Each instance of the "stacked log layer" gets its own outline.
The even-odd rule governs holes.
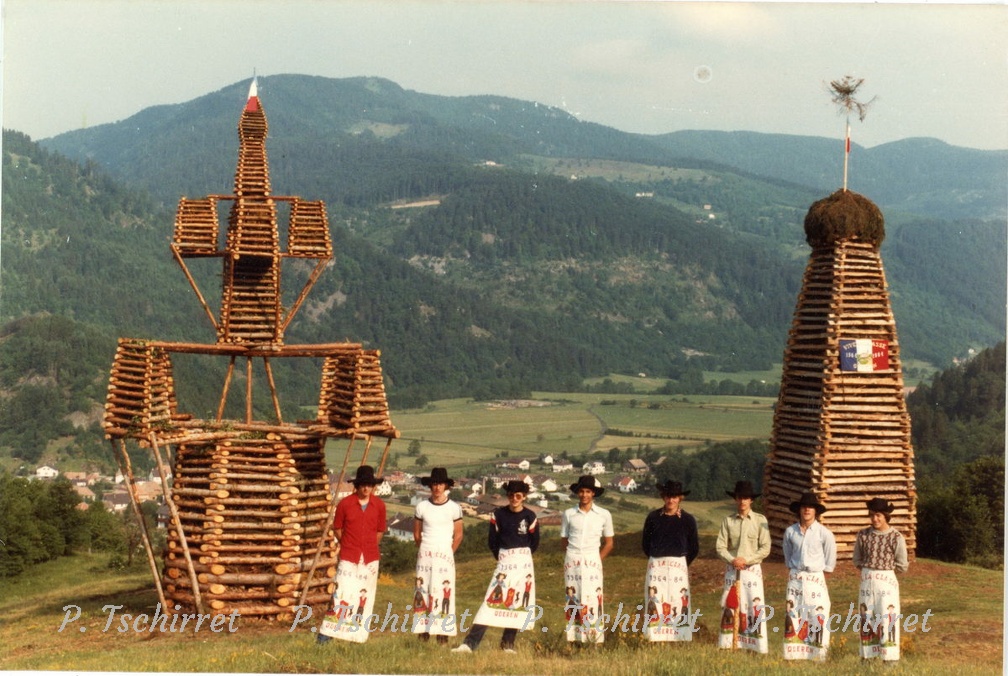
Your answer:
[[[165,351],[144,341],[129,339],[119,339],[110,375],[103,424],[107,439],[117,439],[132,437],[144,442],[153,431],[162,432],[170,429],[172,418],[177,414],[177,404],[170,357]]]
[[[781,389],[774,417],[770,453],[764,475],[763,500],[770,525],[774,552],[779,555],[783,531],[796,520],[788,507],[804,491],[813,491],[828,510],[820,520],[836,534],[839,559],[850,559],[856,532],[869,524],[865,502],[875,496],[887,498],[897,506],[890,523],[906,536],[911,553],[915,549],[916,497],[909,417],[905,403],[899,346],[882,262],[876,244],[847,240],[813,249],[803,280],[785,353]],[[871,372],[841,371],[840,360],[840,339],[874,339],[888,342],[888,369]]]
[[[303,200],[295,198],[291,204],[291,208],[288,235],[288,255],[293,257],[320,258],[328,259],[332,257],[333,252],[324,202]]]
[[[331,503],[324,457],[324,439],[287,439],[273,433],[257,438],[237,438],[210,444],[187,443],[178,445],[173,471],[172,497],[179,510],[182,531],[174,522],[169,529],[163,578],[167,600],[184,608],[194,608],[194,598],[180,541],[184,534],[196,569],[200,592],[206,607],[213,612],[235,611],[242,616],[287,617],[297,604],[303,580],[317,549],[322,546],[320,567],[310,587],[306,603],[324,603],[331,597],[336,561],[335,544],[326,517]]]
[[[390,436],[398,435],[391,421],[383,380],[379,351],[362,350],[356,353],[348,353],[327,357],[323,365],[318,413],[320,422],[330,426],[367,434]]]
[[[212,197],[190,199],[182,197],[177,210],[173,239],[173,243],[181,254],[191,256],[216,255],[218,247],[219,227],[217,212],[217,200]]]

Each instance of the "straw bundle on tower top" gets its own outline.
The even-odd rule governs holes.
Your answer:
[[[804,227],[808,244],[814,248],[831,246],[842,240],[860,241],[873,244],[877,250],[885,238],[884,218],[878,207],[866,197],[851,191],[838,190],[831,195],[814,203],[807,212]]]

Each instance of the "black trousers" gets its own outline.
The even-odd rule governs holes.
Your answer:
[[[473,650],[476,650],[480,644],[488,628],[488,625],[474,624],[470,630],[464,642]],[[518,632],[518,628],[504,628],[501,643],[501,649],[513,649],[515,640]]]

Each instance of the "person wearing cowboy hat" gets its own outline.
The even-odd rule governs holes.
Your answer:
[[[642,548],[648,559],[645,581],[647,616],[643,634],[651,641],[691,641],[693,632],[689,622],[689,585],[688,566],[699,554],[698,528],[695,518],[681,507],[681,502],[688,493],[679,481],[667,480],[656,488],[664,503],[663,507],[650,512],[645,519],[642,536]]]
[[[561,522],[561,538],[565,548],[564,577],[564,587],[573,587],[578,601],[575,611],[584,610],[590,602],[593,610],[597,610],[597,618],[592,623],[587,620],[591,614],[576,611],[571,617],[584,618],[580,624],[569,620],[566,629],[566,637],[569,642],[586,643],[603,643],[605,630],[601,625],[602,617],[603,560],[612,551],[614,531],[611,513],[593,502],[604,493],[604,489],[594,476],[583,475],[569,488],[578,498],[578,505],[563,511]]]
[[[800,621],[809,626],[809,631],[804,640],[796,631],[786,632],[783,647],[785,659],[825,660],[829,643],[829,630],[818,617],[829,617],[830,599],[826,582],[826,574],[833,572],[836,564],[836,544],[834,534],[817,520],[827,509],[812,492],[803,492],[799,499],[790,503],[789,510],[798,517],[798,521],[785,530],[782,543],[785,564],[789,571],[786,589],[786,601]]]
[[[854,565],[861,571],[861,581],[859,591],[859,603],[867,607],[869,615],[876,618],[893,617],[883,629],[896,630],[885,634],[888,640],[883,641],[879,632],[872,632],[868,641],[863,640],[860,649],[862,658],[881,658],[885,661],[897,661],[900,655],[899,621],[901,617],[900,610],[899,585],[896,574],[905,572],[908,568],[908,554],[904,536],[888,524],[895,507],[890,501],[880,497],[875,497],[865,503],[869,513],[870,526],[857,533],[852,556]]]
[[[422,585],[431,596],[425,606],[430,612],[424,613],[423,609],[416,609],[412,629],[425,642],[432,634],[436,635],[438,644],[447,644],[449,636],[455,636],[457,632],[454,553],[463,539],[462,511],[460,505],[448,497],[448,490],[455,484],[444,467],[433,467],[430,476],[421,478],[420,483],[432,491],[429,499],[418,503],[415,510],[414,541],[418,548],[418,554],[415,577],[423,580]],[[440,588],[441,593],[437,607],[433,603],[433,590]]]
[[[372,613],[378,577],[380,556],[379,543],[386,529],[386,506],[380,498],[373,494],[375,486],[383,482],[383,478],[375,476],[374,467],[361,464],[352,480],[354,491],[339,502],[335,512],[333,527],[339,551],[333,599],[333,611],[327,615],[317,635],[318,643],[324,643],[333,638],[364,643],[370,634],[361,625]],[[349,604],[358,608],[358,615],[336,617],[335,609]],[[359,588],[363,586],[356,598],[352,598],[351,590]]]
[[[491,515],[488,534],[488,546],[497,561],[497,566],[481,605],[474,618],[474,623],[464,642],[451,652],[456,653],[471,653],[477,649],[489,625],[504,628],[500,646],[505,652],[514,653],[514,645],[518,630],[532,630],[531,614],[535,605],[533,554],[539,545],[540,531],[535,513],[523,504],[531,488],[522,480],[510,480],[503,487],[509,503],[494,510]]]
[[[768,653],[767,633],[760,630],[760,625],[766,619],[760,615],[751,622],[746,622],[745,636],[741,636],[735,626],[735,618],[741,623],[741,611],[752,607],[756,599],[764,598],[761,562],[769,555],[771,544],[767,519],[761,514],[752,511],[752,501],[761,494],[755,493],[751,481],[738,480],[733,491],[725,492],[735,500],[736,510],[723,519],[716,542],[716,553],[726,564],[722,600],[723,618],[732,618],[732,623],[727,626],[723,620],[719,637],[719,647],[729,649],[737,647],[763,653]]]

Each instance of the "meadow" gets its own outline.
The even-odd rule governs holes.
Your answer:
[[[648,644],[632,626],[608,633],[602,646],[578,648],[563,639],[562,553],[556,532],[546,533],[537,557],[537,602],[545,612],[533,629],[518,636],[517,654],[503,655],[497,648],[500,630],[490,629],[480,649],[468,657],[400,631],[412,595],[411,572],[380,578],[375,614],[393,620],[362,644],[337,642],[316,646],[315,633],[323,608],[313,608],[313,617],[294,626],[290,620],[267,622],[236,617],[229,624],[222,620],[214,631],[205,623],[198,632],[145,631],[120,622],[124,615],[154,614],[157,598],[148,572],[141,568],[124,572],[109,570],[106,556],[77,555],[42,565],[16,578],[0,581],[0,670],[138,671],[292,673],[572,674],[598,670],[616,674],[710,673],[773,674],[812,669],[834,673],[1001,674],[1003,633],[1002,572],[917,560],[901,581],[904,614],[929,614],[928,630],[903,633],[901,662],[891,666],[857,657],[857,635],[851,630],[834,633],[825,665],[788,664],[781,657],[782,620],[779,615],[768,623],[770,652],[766,655],[721,651],[715,645],[723,565],[712,556],[713,532],[706,526],[702,533],[703,552],[689,572],[696,609],[701,613],[691,644]],[[639,531],[617,535],[615,552],[605,561],[606,613],[634,615],[641,602],[645,560],[639,548]],[[494,567],[489,552],[458,564],[459,608],[475,611]],[[834,612],[844,616],[857,591],[857,573],[849,563],[842,563],[829,580]],[[773,605],[782,606],[786,572],[779,562],[765,565],[766,595]],[[729,509],[728,503],[686,504],[710,520]]]
[[[406,453],[409,443],[416,441],[429,466],[471,468],[505,459],[534,461],[542,455],[566,453],[578,457],[608,452],[611,448],[634,449],[648,444],[656,448],[696,448],[708,441],[724,441],[736,439],[769,438],[774,400],[768,397],[702,395],[661,395],[645,392],[632,394],[534,393],[533,399],[507,402],[477,402],[467,398],[433,402],[422,408],[394,412],[393,421],[403,436],[393,443],[391,452],[398,455],[397,469],[423,472]],[[331,444],[328,453],[330,465],[342,462],[347,446],[342,442]],[[350,465],[362,458],[361,450],[353,449]],[[368,457],[377,464],[374,454]]]
[[[782,616],[769,621],[770,654],[735,653],[716,649],[723,566],[713,552],[717,526],[732,507],[730,501],[684,503],[701,528],[701,554],[689,571],[695,608],[701,613],[691,644],[649,644],[632,625],[642,599],[645,558],[640,549],[640,529],[647,509],[660,506],[654,495],[628,495],[612,508],[617,531],[615,552],[605,561],[606,613],[624,613],[629,619],[595,648],[572,646],[564,640],[562,553],[557,528],[546,528],[537,558],[537,601],[544,614],[533,630],[520,635],[514,656],[498,651],[499,630],[491,629],[478,652],[465,657],[401,631],[406,607],[412,600],[412,571],[381,575],[375,612],[382,618],[396,618],[362,645],[337,642],[316,646],[315,632],[325,608],[315,607],[311,618],[294,625],[290,619],[269,621],[240,618],[183,632],[135,630],[119,620],[125,615],[154,614],[158,596],[145,565],[124,571],[110,570],[107,555],[78,554],[35,567],[18,577],[0,580],[0,670],[132,671],[293,673],[575,674],[593,670],[616,674],[712,673],[771,674],[828,669],[831,673],[1002,674],[1004,616],[1002,572],[917,559],[900,582],[904,614],[929,615],[928,630],[903,633],[901,662],[893,666],[859,659],[857,634],[851,629],[833,634],[829,658],[823,666],[785,663],[782,658]],[[607,443],[623,448],[637,444],[694,447],[709,439],[768,438],[773,400],[714,396],[669,397],[646,392],[632,395],[537,394],[534,401],[500,405],[461,400],[435,402],[420,410],[395,412],[394,421],[404,435],[391,446],[405,470],[416,460],[404,451],[416,439],[430,464],[462,469],[501,459],[536,458],[542,453],[604,453]],[[494,566],[489,552],[481,552],[458,562],[459,612],[477,609]],[[844,617],[858,589],[857,571],[845,561],[829,579],[834,612]],[[783,606],[786,571],[779,561],[763,565],[769,605]],[[345,445],[329,448],[329,465],[338,468],[344,459]],[[634,433],[634,437],[603,435],[605,428]],[[360,461],[363,449],[355,446],[350,466]],[[377,464],[378,445],[368,459]]]

